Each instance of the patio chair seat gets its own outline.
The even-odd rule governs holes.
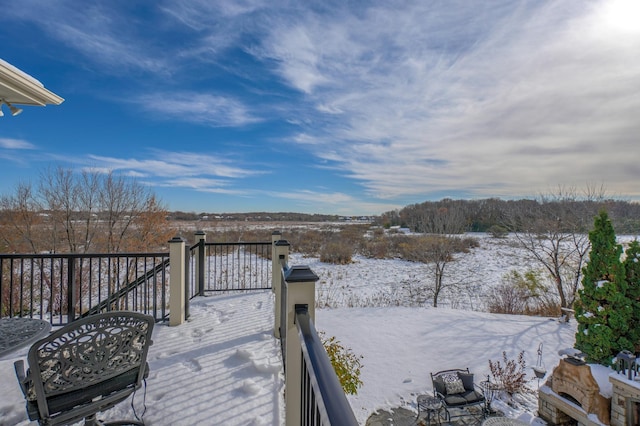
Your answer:
[[[465,406],[472,405],[484,402],[484,396],[479,392],[475,390],[470,390],[462,393],[446,395],[444,398],[445,405],[450,407],[461,406]]]
[[[134,384],[138,373],[137,369],[132,369],[107,381],[96,384],[80,389],[60,395],[48,398],[49,411],[52,413],[58,413],[64,411],[70,407],[82,405],[90,402],[95,398],[101,397],[105,402],[105,405],[114,405],[127,398],[135,389]],[[28,400],[27,405],[27,410],[30,421],[39,419],[37,400]],[[119,397],[115,400],[108,403],[106,398],[115,392],[120,392]],[[144,378],[148,377],[148,363],[146,366]],[[121,392],[121,391],[126,388],[130,388],[132,392]],[[104,407],[101,411],[109,407]]]

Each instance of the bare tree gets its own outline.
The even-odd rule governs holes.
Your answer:
[[[590,248],[588,236],[589,224],[602,204],[604,197],[602,190],[590,186],[582,197],[572,188],[559,187],[555,193],[541,195],[529,209],[512,212],[507,225],[514,234],[521,246],[544,268],[554,285],[561,307],[570,308],[573,304],[581,277],[581,272]]]
[[[41,240],[38,231],[38,225],[42,222],[43,218],[40,206],[34,194],[30,184],[19,184],[16,188],[15,195],[0,197],[0,206],[1,214],[0,218],[1,237],[7,251],[16,252],[30,251],[36,253],[42,250]]]
[[[81,176],[79,185],[81,189],[78,192],[78,200],[85,215],[83,219],[83,224],[82,241],[85,252],[94,246],[94,242],[99,232],[100,223],[98,219],[98,215],[100,206],[99,201],[99,192],[101,183],[100,174],[96,172],[83,171]]]
[[[74,178],[72,171],[60,167],[54,170],[50,168],[41,174],[39,186],[39,193],[42,199],[43,208],[48,211],[50,228],[48,233],[42,233],[49,236],[49,243],[52,252],[64,251],[79,252],[81,245],[78,239],[78,232],[76,228],[76,219],[82,207],[78,199],[79,188]],[[60,247],[64,243],[66,247]]]
[[[100,202],[105,222],[107,227],[105,244],[108,251],[119,251],[125,243],[125,237],[132,226],[135,220],[142,212],[146,205],[146,201],[151,195],[145,188],[133,181],[126,180],[122,177],[116,177],[111,172],[104,177],[99,194]]]
[[[422,210],[414,225],[419,231],[428,234],[414,238],[412,243],[407,243],[403,250],[403,256],[408,260],[418,261],[429,265],[429,269],[433,276],[431,289],[432,299],[432,306],[437,307],[439,299],[446,288],[461,284],[447,281],[447,269],[451,262],[455,261],[455,254],[468,251],[469,245],[473,245],[475,240],[455,236],[464,230],[464,215],[460,208],[449,200],[443,200],[443,203],[435,204],[426,204],[419,206]]]
[[[0,213],[3,239],[8,250],[37,252],[41,251],[85,253],[90,252],[116,252],[130,250],[147,250],[165,245],[172,230],[168,225],[166,210],[151,191],[134,180],[108,173],[86,171],[79,174],[64,168],[46,169],[41,175],[37,193],[33,191],[31,185],[19,185],[14,196],[5,196],[0,199]]]

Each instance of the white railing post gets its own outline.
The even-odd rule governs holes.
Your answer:
[[[288,263],[289,243],[285,240],[275,240],[276,237],[280,239],[281,235],[280,233],[272,235],[273,246],[272,244],[272,290],[275,294],[274,313],[274,335],[277,339],[281,337],[280,332],[282,305],[282,276],[281,272],[282,268],[282,259],[286,265]]]
[[[169,326],[174,326],[182,324],[185,320],[185,305],[186,301],[185,292],[185,240],[181,237],[175,236],[169,243],[170,248],[169,252],[170,256],[170,300],[169,302],[170,316]]]
[[[320,278],[307,266],[293,266],[286,271],[284,285],[287,292],[286,299],[286,312],[287,318],[286,325],[285,372],[285,412],[286,426],[300,426],[301,417],[302,361],[302,346],[297,328],[294,322],[296,305],[306,305],[311,320],[315,322],[315,282]]]
[[[205,280],[205,272],[206,262],[204,261],[205,257],[205,248],[204,243],[206,240],[206,235],[204,231],[200,230],[195,233],[195,243],[200,245],[197,253],[195,257],[195,282],[197,286],[197,294],[200,296],[204,296]]]

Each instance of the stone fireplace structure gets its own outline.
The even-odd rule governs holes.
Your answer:
[[[568,357],[561,360],[544,386],[539,389],[539,415],[548,422],[555,425],[572,425],[576,423],[586,426],[610,425],[610,413],[611,399],[602,395],[600,385],[592,373],[590,366],[583,361],[575,358]]]

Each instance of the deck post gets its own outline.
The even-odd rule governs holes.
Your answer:
[[[181,237],[175,236],[169,243],[170,248],[169,252],[170,256],[170,298],[169,303],[170,315],[169,326],[175,326],[184,323],[186,314],[185,309],[186,298],[185,297],[185,240]]]
[[[286,323],[285,386],[285,420],[286,426],[299,426],[301,422],[301,413],[302,365],[302,346],[297,328],[295,324],[296,306],[306,305],[311,320],[315,322],[315,283],[320,278],[307,266],[293,266],[286,270],[284,284],[286,293],[286,313],[287,319]]]
[[[197,254],[195,258],[195,269],[197,288],[197,295],[204,296],[205,282],[205,247],[206,235],[204,231],[200,230],[195,233],[195,243],[198,244],[198,249]]]
[[[282,260],[286,266],[287,262],[288,262],[289,244],[286,240],[277,239],[279,240],[273,241],[272,252],[272,290],[275,294],[274,311],[274,335],[277,339],[281,337],[280,330],[281,325],[282,299],[282,291],[283,287],[282,278]],[[271,239],[279,238],[281,234],[274,234]]]

